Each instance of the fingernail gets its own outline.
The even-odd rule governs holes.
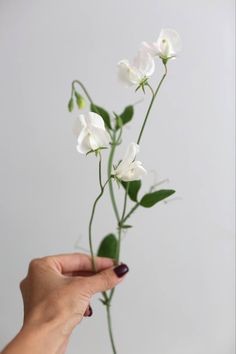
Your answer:
[[[117,276],[118,277],[120,278],[124,276],[129,270],[128,266],[127,265],[122,263],[123,264],[121,264],[117,266],[113,269],[115,273]]]
[[[88,317],[91,317],[93,313],[93,311],[91,307],[92,306],[89,306],[89,310]]]

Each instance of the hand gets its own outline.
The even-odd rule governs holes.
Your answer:
[[[16,337],[15,341],[18,341],[18,347],[15,347],[16,351],[14,351],[14,340],[13,343],[13,351],[9,351],[10,346],[5,349],[4,354],[24,352],[26,354],[33,352],[43,354],[64,353],[69,337],[73,329],[82,319],[85,316],[91,315],[91,309],[89,305],[91,297],[96,293],[105,291],[114,287],[120,282],[122,277],[128,272],[128,267],[122,264],[114,268],[113,259],[96,257],[97,274],[92,273],[92,262],[89,256],[82,254],[65,254],[63,255],[51,256],[33,260],[30,264],[27,276],[20,285],[24,303],[24,323],[20,334]]]

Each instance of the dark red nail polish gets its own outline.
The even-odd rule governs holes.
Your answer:
[[[91,307],[92,306],[89,306],[89,310],[88,317],[91,317],[93,313],[93,311]]]
[[[122,263],[122,264],[119,265],[114,268],[114,271],[117,276],[118,277],[120,278],[124,276],[129,270],[128,266],[127,265]]]

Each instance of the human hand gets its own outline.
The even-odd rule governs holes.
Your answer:
[[[91,315],[91,310],[89,306],[90,300],[95,293],[105,291],[114,287],[120,282],[122,278],[128,271],[128,267],[122,264],[114,268],[114,261],[108,258],[96,258],[97,273],[93,274],[91,258],[86,255],[77,253],[45,257],[31,261],[27,275],[20,285],[24,303],[24,322],[22,330],[23,336],[27,333],[29,351],[23,347],[25,354],[31,351],[34,344],[33,338],[35,333],[37,333],[36,337],[42,340],[42,346],[40,350],[39,340],[37,340],[37,347],[31,352],[43,354],[51,353],[64,353],[69,337],[73,329],[82,319],[85,316]]]

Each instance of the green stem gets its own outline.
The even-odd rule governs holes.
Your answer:
[[[123,222],[125,222],[133,213],[139,206],[141,204],[138,203],[137,202],[134,206],[126,216],[124,217]]]
[[[94,104],[92,99],[86,88],[82,82],[78,80],[74,80],[72,83],[72,92],[71,96],[72,96],[75,89],[75,84],[77,84],[81,87],[88,99],[91,104]]]
[[[114,155],[115,150],[117,145],[117,141],[119,141],[120,140],[116,140],[116,133],[115,130],[112,137],[111,148],[108,163],[108,178],[112,177],[111,176],[112,170],[112,166]],[[112,204],[113,208],[117,221],[118,224],[120,219],[120,218],[118,209],[115,198],[113,187],[113,183],[111,179],[110,178],[109,185],[109,190]]]
[[[144,121],[142,125],[141,130],[138,137],[137,142],[137,144],[141,144],[140,143],[143,133],[144,129],[146,124],[152,107],[156,97],[163,82],[167,74],[167,67],[164,63],[165,71],[159,83],[155,92],[154,92],[149,84],[148,85],[149,88],[151,88],[152,94],[152,98],[149,105]]]
[[[95,212],[96,206],[99,200],[102,196],[105,188],[110,179],[107,180],[104,185],[102,184],[101,177],[101,169],[102,163],[101,154],[99,154],[99,181],[100,187],[101,189],[99,194],[95,200],[93,205],[90,219],[89,224],[89,242],[90,252],[92,260],[93,271],[96,272],[96,265],[95,258],[92,241],[92,225]]]
[[[106,305],[107,315],[107,319],[109,335],[112,348],[113,352],[113,354],[117,354],[116,348],[115,346],[113,334],[112,329],[112,323],[110,309],[110,303],[107,303]]]
[[[129,182],[128,182],[125,193],[124,202],[123,210],[121,220],[122,224],[124,220],[123,220],[125,216],[127,204],[127,200],[129,187]]]

